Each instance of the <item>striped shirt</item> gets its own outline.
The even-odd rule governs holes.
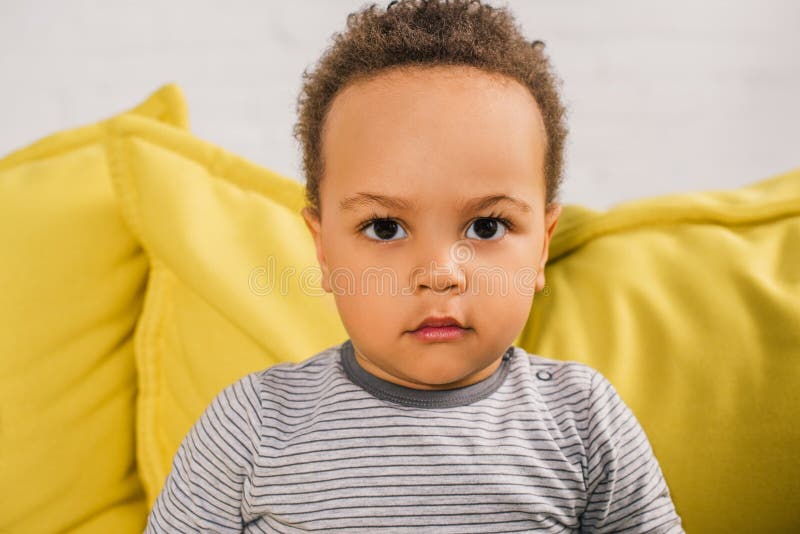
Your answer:
[[[145,533],[202,532],[360,532],[435,533],[564,532],[684,532],[652,447],[636,418],[604,376],[584,363],[551,360],[510,345],[494,374],[476,383],[452,390],[420,390],[397,385],[366,372],[355,359],[350,339],[297,363],[282,363],[247,375],[225,388],[214,398],[183,439],[173,459],[171,471],[149,515]]]

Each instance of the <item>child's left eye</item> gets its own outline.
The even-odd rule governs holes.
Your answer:
[[[507,221],[501,218],[493,217],[485,217],[477,219],[471,223],[467,231],[467,238],[471,237],[482,240],[493,240],[501,238],[505,235],[510,225]],[[494,237],[499,228],[502,228],[502,233],[498,236]],[[471,236],[470,232],[473,227],[476,229]]]

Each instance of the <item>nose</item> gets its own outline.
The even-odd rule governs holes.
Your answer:
[[[415,283],[418,290],[429,289],[438,293],[450,292],[454,290],[458,293],[463,293],[466,289],[465,255],[461,249],[465,247],[459,242],[448,242],[441,241],[433,243],[426,247],[421,257],[425,262],[414,271]]]

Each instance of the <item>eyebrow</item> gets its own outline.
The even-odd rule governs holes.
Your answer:
[[[344,199],[339,204],[341,210],[353,210],[359,207],[366,207],[374,205],[379,205],[390,209],[403,210],[412,210],[417,204],[407,199],[366,192],[360,192],[355,195]],[[523,212],[531,212],[532,208],[528,203],[518,198],[503,194],[494,194],[468,200],[461,204],[461,210],[465,212],[482,210],[501,202],[508,202],[514,205]]]

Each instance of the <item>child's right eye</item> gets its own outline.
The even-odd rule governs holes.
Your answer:
[[[371,239],[379,241],[392,241],[392,238],[396,233],[399,228],[403,233],[401,237],[406,237],[407,235],[400,225],[395,221],[391,219],[381,218],[376,218],[368,221],[361,227],[361,231],[366,233],[367,236]]]

